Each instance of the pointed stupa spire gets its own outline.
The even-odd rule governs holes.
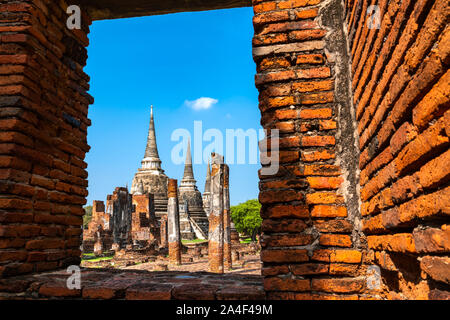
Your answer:
[[[145,151],[144,159],[142,161],[142,170],[149,170],[153,171],[157,174],[165,172],[161,168],[161,160],[160,160],[157,148],[155,128],[154,122],[153,111],[153,106],[151,106],[151,111],[149,128],[148,132],[147,143]]]
[[[205,183],[204,193],[208,193],[210,192],[211,178],[211,172],[210,161],[208,158],[207,173]]]
[[[195,181],[193,173],[192,161],[190,143],[190,138],[188,141],[187,148],[186,159],[185,164],[184,173],[182,181],[191,181],[193,180],[195,184]]]
[[[151,112],[149,128],[147,142],[147,144],[145,152],[145,158],[155,158],[159,159],[159,156],[157,148],[156,138],[154,122],[153,113],[153,106],[151,106]]]

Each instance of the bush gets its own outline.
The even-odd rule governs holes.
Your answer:
[[[87,229],[88,225],[92,218],[92,211],[93,207],[91,206],[86,206],[85,208],[84,206],[85,214],[83,217],[83,225],[84,229]]]
[[[253,235],[254,231],[260,229],[262,221],[260,214],[261,204],[255,199],[244,202],[230,208],[231,212],[231,218],[234,223],[236,228],[239,233],[244,234],[249,236]]]

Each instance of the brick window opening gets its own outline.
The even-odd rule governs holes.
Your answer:
[[[448,252],[449,163],[450,129],[448,56],[449,52],[448,12],[450,4],[443,0],[416,1],[264,0],[218,0],[189,2],[176,0],[169,9],[163,0],[152,6],[116,6],[107,1],[81,0],[81,30],[70,30],[60,17],[67,17],[65,2],[55,6],[47,1],[20,0],[0,4],[0,125],[0,291],[2,297],[57,298],[76,297],[110,299],[268,298],[279,299],[449,299]],[[167,272],[161,279],[152,278],[142,284],[142,276],[125,272],[115,275],[107,270],[83,270],[85,282],[80,289],[68,289],[65,281],[67,266],[80,266],[82,229],[88,182],[86,154],[90,149],[87,139],[88,109],[94,98],[88,94],[90,77],[82,70],[86,66],[89,28],[93,20],[237,7],[254,6],[252,52],[256,67],[255,85],[258,90],[261,126],[266,130],[279,129],[279,171],[274,175],[259,174],[262,227],[261,245],[262,281],[236,275],[212,275],[188,280],[185,273]],[[92,230],[92,250],[99,252],[113,242],[129,241],[126,226],[142,223],[141,215],[129,222],[127,212],[144,212],[126,201],[127,193],[119,188],[116,194],[92,206],[99,228]],[[109,238],[101,235],[112,225],[124,227]],[[118,220],[107,221],[118,205],[123,210]],[[152,233],[152,219],[149,215],[149,227],[140,236]],[[209,284],[200,287],[191,285],[199,281]]]

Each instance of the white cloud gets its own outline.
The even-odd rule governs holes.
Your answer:
[[[214,105],[218,103],[218,100],[216,99],[211,98],[207,97],[201,97],[201,98],[191,101],[186,100],[185,103],[187,106],[195,110],[205,110],[210,108]]]

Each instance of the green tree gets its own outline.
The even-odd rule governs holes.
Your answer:
[[[86,206],[85,208],[84,206],[85,214],[83,217],[83,225],[86,230],[87,228],[87,227],[92,218],[92,211],[93,207],[91,206]]]
[[[259,230],[261,226],[262,220],[260,214],[261,205],[258,200],[253,199],[237,205],[230,208],[231,212],[231,218],[234,223],[236,228],[238,232],[250,236],[254,236],[255,230]]]

